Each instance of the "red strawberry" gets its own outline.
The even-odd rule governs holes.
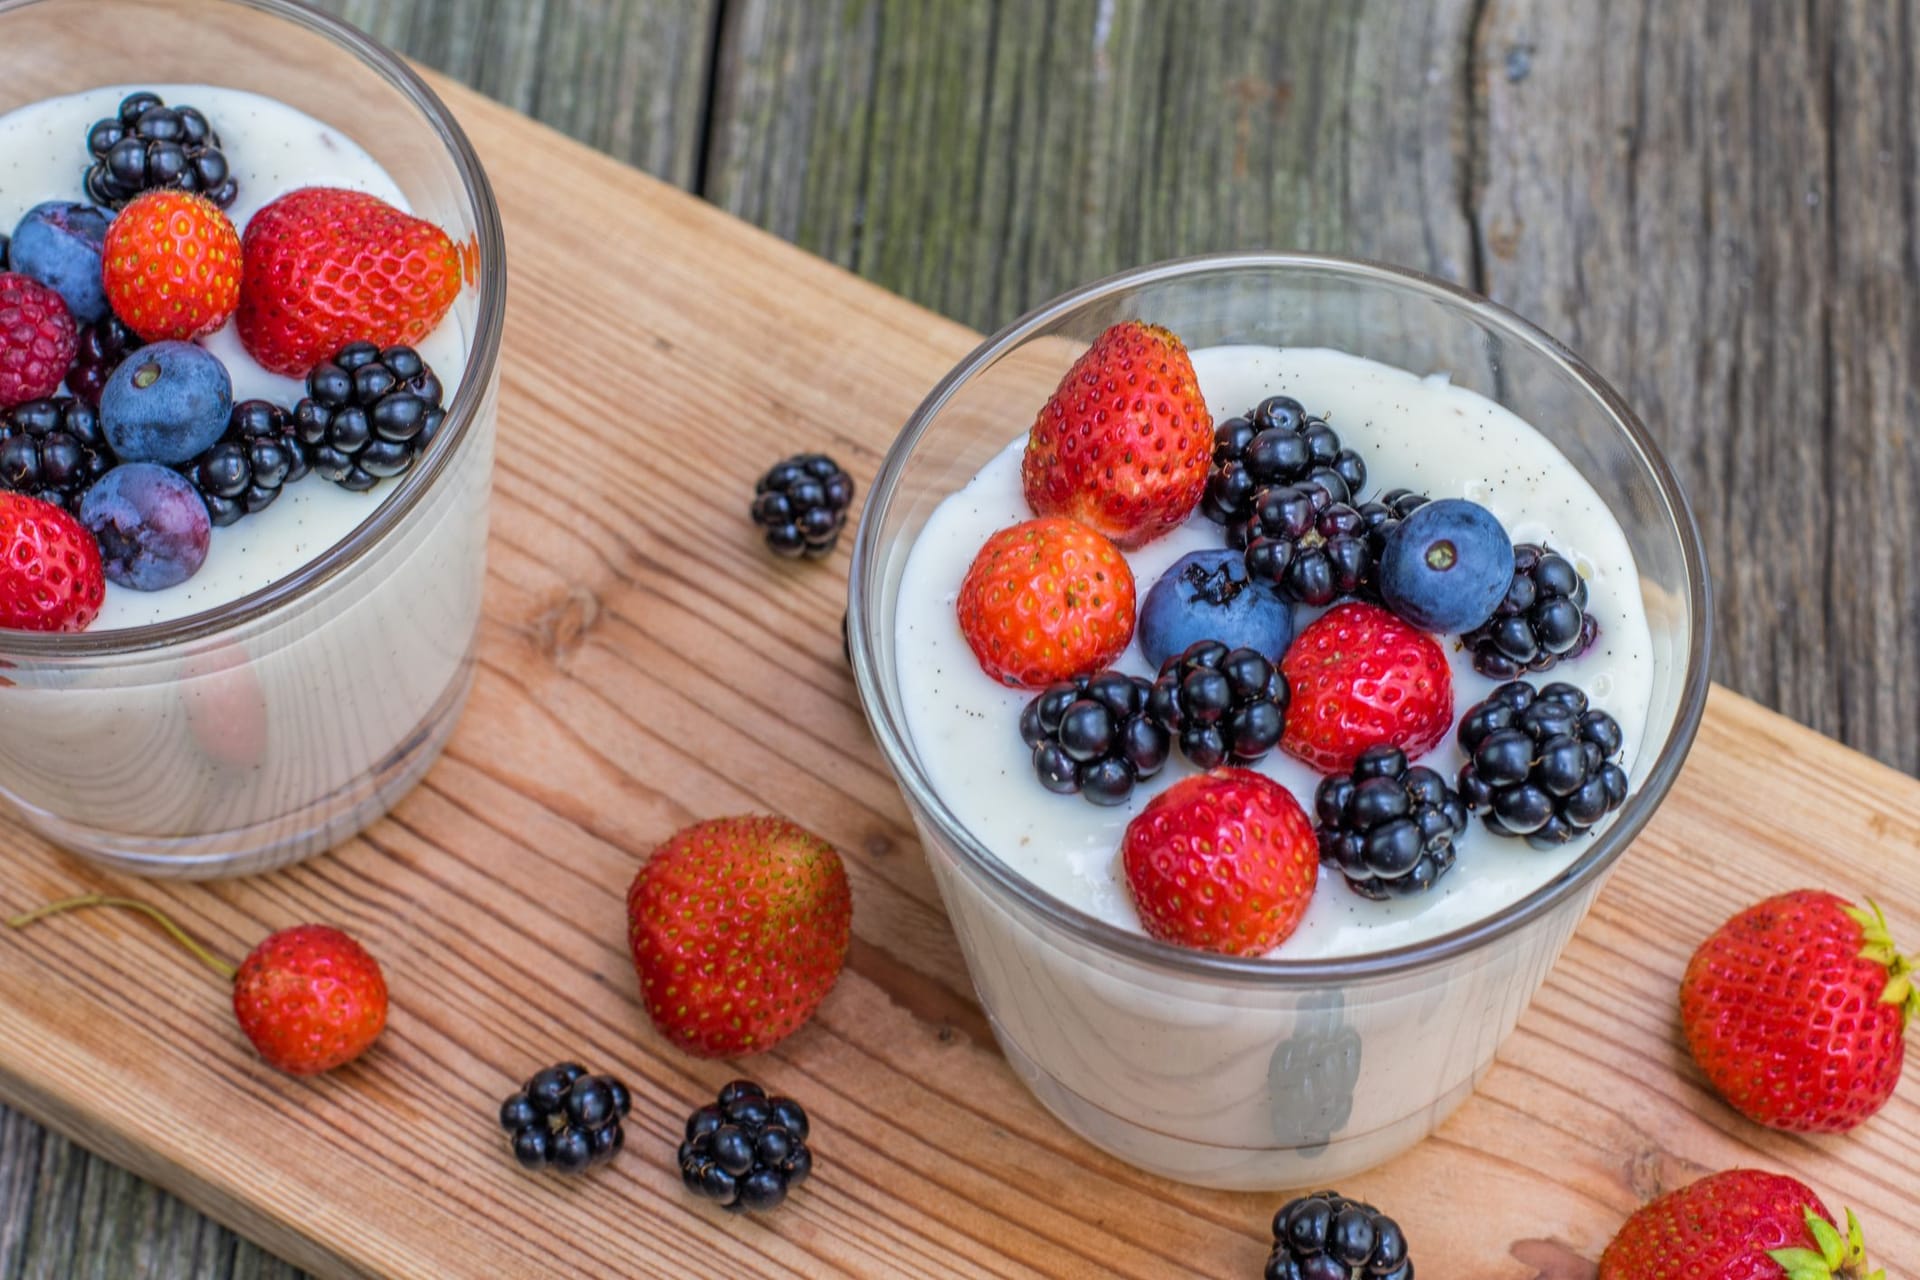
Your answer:
[[[1131,641],[1135,620],[1135,589],[1131,570],[1123,555],[1105,536],[1070,519],[1051,517],[1024,522],[993,534],[978,552],[962,583],[957,602],[958,625],[985,672],[1005,684],[1036,688],[1108,667]]]
[[[439,324],[462,287],[460,255],[444,231],[369,194],[333,188],[297,188],[269,203],[250,219],[243,241],[244,268],[237,327],[246,350],[263,366],[276,373],[299,377],[352,341],[367,341],[382,347],[420,342]]]
[[[1438,744],[1451,726],[1453,707],[1451,672],[1443,651],[1433,638],[1379,606],[1350,601],[1330,609],[1301,632],[1283,657],[1282,666],[1293,690],[1281,747],[1326,774],[1347,772],[1363,750],[1388,742],[1415,759]]]
[[[83,632],[98,615],[104,599],[104,572],[96,538],[71,515],[53,504],[20,494],[0,492],[0,629],[52,632]]]
[[[1290,936],[1303,916],[1317,881],[1319,857],[1312,824],[1289,791],[1261,773],[1229,767],[1182,779],[1152,799],[1127,826],[1121,851],[1127,880],[1146,931],[1153,937],[1190,947],[1243,956],[1266,954]]]
[[[1711,1175],[1648,1203],[1629,1218],[1601,1255],[1598,1280],[1869,1280],[1886,1280],[1884,1271],[1868,1272],[1859,1222],[1849,1211],[1847,1235],[1843,1237],[1812,1190],[1794,1178],[1760,1171],[1738,1169]]]
[[[851,897],[844,866],[831,845],[793,823],[775,817],[734,817],[705,821],[679,831],[658,847],[638,872],[628,892],[629,939],[643,999],[656,1026],[677,1046],[698,1056],[722,1057],[768,1050],[799,1028],[827,995],[841,971],[850,937]]]
[[[77,329],[64,301],[56,291],[20,273],[0,272],[0,409],[51,396],[58,390],[78,347]]]
[[[301,925],[274,933],[255,947],[242,963],[234,980],[233,1007],[241,1029],[266,1062],[293,1076],[318,1074],[350,1062],[366,1051],[385,1028],[389,994],[378,962],[343,931],[323,925]]]
[[[1701,945],[1688,966],[1680,988],[1681,1022],[1692,1054],[1711,1084],[1735,1109],[1760,1124],[1794,1132],[1840,1132],[1856,1127],[1882,1108],[1895,1091],[1903,1068],[1905,1024],[1920,1011],[1913,964],[1896,952],[1879,908],[1860,909],[1827,892],[1800,890],[1768,899],[1735,915]]]
[[[1135,320],[1113,325],[1074,363],[1036,418],[1022,462],[1026,500],[1037,515],[1072,517],[1104,534],[1125,549],[1140,546],[1183,524],[1201,499],[1210,467],[1213,438],[1212,422],[1184,345],[1171,331]]]
[[[156,188],[135,198],[110,222],[103,246],[102,281],[113,312],[143,341],[190,340],[216,331],[234,314],[241,294],[241,241],[224,212],[201,195],[177,190]]]

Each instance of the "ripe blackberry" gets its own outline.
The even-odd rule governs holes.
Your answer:
[[[1431,500],[1425,495],[1401,487],[1385,491],[1374,498],[1357,506],[1365,528],[1370,554],[1376,562],[1384,550],[1387,539],[1405,516]]]
[[[1486,623],[1461,637],[1472,653],[1475,671],[1494,679],[1510,680],[1526,672],[1544,672],[1561,660],[1577,658],[1589,649],[1599,634],[1599,623],[1584,611],[1588,596],[1586,582],[1567,559],[1535,543],[1514,545],[1514,574],[1506,596]]]
[[[1289,1202],[1276,1213],[1272,1225],[1274,1244],[1264,1272],[1265,1280],[1414,1280],[1415,1273],[1404,1234],[1396,1222],[1368,1204],[1352,1200],[1332,1191],[1322,1191]]]
[[[1363,1040],[1347,1016],[1344,995],[1336,989],[1307,996],[1298,1008],[1290,1035],[1277,1045],[1269,1062],[1268,1081],[1274,1140],[1304,1156],[1318,1155],[1351,1120],[1354,1090],[1358,1082],[1363,1054]]]
[[[266,508],[276,500],[284,485],[303,479],[310,470],[306,450],[294,432],[291,418],[285,409],[262,400],[249,400],[234,405],[225,435],[204,453],[182,469],[206,502],[212,524],[224,527]]]
[[[1271,396],[1245,415],[1227,419],[1216,427],[1212,467],[1200,508],[1209,520],[1228,525],[1248,520],[1255,494],[1264,488],[1314,482],[1325,488],[1334,502],[1350,502],[1365,484],[1366,464],[1355,451],[1342,447],[1338,434],[1322,419],[1310,416],[1298,401],[1286,396]]]
[[[0,488],[45,500],[77,515],[81,498],[89,487],[110,469],[114,460],[102,434],[96,410],[78,399],[64,396],[30,401],[0,412]]]
[[[789,1097],[770,1097],[753,1081],[735,1080],[722,1088],[715,1103],[700,1107],[689,1116],[676,1159],[687,1189],[715,1201],[730,1212],[771,1210],[810,1174],[813,1159],[806,1142],[810,1126],[803,1108]]]
[[[144,191],[165,187],[200,193],[224,210],[232,204],[238,192],[218,136],[202,113],[189,106],[167,107],[158,95],[141,90],[122,99],[115,116],[97,121],[88,132],[87,147],[94,160],[85,175],[85,192],[95,204],[118,210]]]
[[[1586,832],[1607,813],[1623,805],[1629,787],[1626,773],[1615,760],[1624,745],[1621,727],[1608,713],[1590,708],[1586,695],[1573,685],[1555,682],[1537,690],[1525,680],[1502,684],[1464,714],[1458,728],[1458,742],[1470,757],[1458,775],[1458,790],[1467,808],[1482,815],[1488,829],[1500,835],[1523,836],[1536,848],[1553,848]]]
[[[793,456],[771,468],[757,483],[750,516],[763,531],[768,548],[780,556],[820,558],[832,553],[843,526],[855,490],[851,476],[829,457],[818,453]]]
[[[1200,641],[1165,662],[1153,685],[1149,708],[1152,718],[1176,735],[1182,754],[1202,770],[1228,763],[1245,766],[1259,760],[1280,741],[1290,698],[1290,685],[1274,663],[1252,648],[1228,649],[1223,642]]]
[[[540,1070],[500,1105],[499,1123],[510,1136],[516,1160],[529,1171],[550,1167],[564,1174],[575,1174],[611,1159],[625,1144],[621,1120],[631,1111],[631,1097],[623,1085],[612,1077],[591,1075],[576,1063],[563,1063]]]
[[[395,346],[382,350],[365,341],[345,345],[333,358],[314,367],[307,376],[307,395],[294,408],[294,433],[307,450],[312,471],[355,493],[369,490],[381,479],[404,474],[428,447],[445,418],[440,380],[411,347]]]
[[[97,409],[104,385],[127,354],[144,345],[143,341],[110,312],[101,322],[79,328],[77,351],[66,377],[67,387],[72,395]]]
[[[1410,766],[1404,751],[1384,743],[1367,749],[1357,758],[1350,775],[1334,775],[1320,782],[1315,799],[1321,860],[1338,868],[1352,890],[1370,899],[1415,895],[1429,890],[1455,863],[1454,840],[1467,829],[1468,807],[1438,772],[1423,766]]]
[[[10,237],[4,233],[0,233],[0,273],[9,270],[9,251]]]
[[[1322,484],[1311,483],[1265,488],[1253,495],[1248,519],[1228,525],[1228,544],[1244,551],[1249,577],[1272,583],[1289,599],[1317,607],[1358,592],[1371,575],[1373,562],[1361,513],[1337,499]]]
[[[1129,798],[1137,781],[1155,775],[1165,763],[1170,749],[1169,732],[1147,712],[1153,685],[1144,679],[1110,671],[1050,686],[1028,702],[1020,718],[1021,737],[1031,747],[1034,771],[1045,788],[1058,794],[1078,794],[1098,805],[1119,805]]]

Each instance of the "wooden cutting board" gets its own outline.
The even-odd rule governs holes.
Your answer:
[[[311,918],[348,927],[385,962],[395,1001],[388,1034],[363,1062],[312,1083],[281,1078],[256,1060],[233,1027],[224,991],[139,918],[95,912],[0,935],[0,1096],[318,1273],[432,1277],[735,1275],[1255,1277],[1279,1196],[1204,1192],[1138,1174],[1074,1139],[1035,1104],[996,1055],[897,792],[868,736],[839,647],[846,560],[796,567],[764,555],[742,513],[754,477],[772,459],[803,448],[831,450],[865,483],[913,405],[977,336],[448,83],[439,83],[491,170],[506,216],[512,273],[488,602],[474,699],[444,761],[388,821],[334,854],[283,874],[214,885],[129,884],[1,825],[0,911],[94,888],[145,893],[232,957],[274,928]],[[1708,1095],[1677,1038],[1674,985],[1694,944],[1722,916],[1763,894],[1807,884],[1876,895],[1907,939],[1920,939],[1920,785],[1725,691],[1716,691],[1690,764],[1474,1097],[1427,1143],[1345,1189],[1389,1207],[1410,1233],[1423,1280],[1576,1280],[1638,1202],[1702,1172],[1744,1163],[1792,1171],[1868,1220],[1890,1275],[1919,1271],[1920,1070],[1879,1118],[1849,1138],[1796,1139],[1751,1127]],[[665,1046],[641,1011],[623,941],[623,889],[655,841],[691,819],[753,809],[782,812],[825,834],[846,854],[858,904],[849,970],[813,1024],[775,1052],[739,1065],[692,1060]],[[778,1214],[730,1218],[685,1194],[670,1159],[685,1113],[742,1070],[804,1101],[815,1116],[817,1176]],[[623,1076],[637,1099],[623,1158],[582,1182],[527,1176],[512,1165],[492,1119],[498,1101],[532,1068],[563,1057]]]

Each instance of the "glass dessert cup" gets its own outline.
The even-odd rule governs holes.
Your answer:
[[[977,348],[931,392],[895,442],[868,497],[850,571],[850,647],[862,704],[911,810],[981,1000],[1009,1063],[1045,1106],[1080,1136],[1141,1169],[1182,1181],[1237,1190],[1325,1185],[1389,1159],[1428,1134],[1474,1089],[1620,857],[1668,792],[1697,730],[1708,687],[1709,608],[1705,560],[1689,508],[1653,442],[1616,393],[1551,337],[1488,301],[1414,273],[1363,262],[1284,253],[1195,258],[1143,268],[1078,290],[1024,317]],[[1330,959],[1236,958],[1175,947],[1105,922],[1033,887],[969,832],[935,790],[906,722],[898,675],[895,602],[912,543],[932,511],[1028,425],[1067,367],[1106,326],[1135,316],[1171,328],[1193,349],[1226,344],[1333,347],[1423,374],[1438,370],[1532,422],[1596,488],[1628,535],[1652,632],[1653,693],[1625,807],[1544,886],[1471,925],[1419,944]],[[1348,892],[1330,873],[1317,892]]]
[[[99,84],[215,84],[274,97],[338,129],[362,145],[397,182],[415,213],[442,226],[462,249],[469,277],[445,322],[465,335],[466,362],[439,435],[407,474],[376,489],[365,520],[344,540],[265,589],[177,621],[72,636],[0,632],[0,797],[30,828],[85,857],[117,869],[146,874],[203,877],[258,872],[327,850],[374,822],[421,778],[448,740],[471,684],[483,578],[505,287],[502,228],[493,195],[469,142],[439,100],[401,60],[343,24],[289,0],[0,0],[0,47],[18,52],[0,86],[0,113]],[[74,138],[75,191],[46,197],[77,199],[85,140]]]

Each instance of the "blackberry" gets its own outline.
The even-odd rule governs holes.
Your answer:
[[[369,490],[381,479],[404,474],[428,447],[445,418],[440,380],[411,347],[393,346],[382,350],[365,341],[345,345],[333,358],[313,367],[307,378],[307,395],[293,409],[295,437],[306,447],[312,471],[354,493]]]
[[[1299,401],[1283,395],[1268,397],[1246,415],[1227,419],[1216,427],[1213,462],[1200,510],[1214,522],[1229,525],[1249,519],[1255,494],[1264,488],[1313,482],[1323,486],[1335,502],[1350,502],[1365,484],[1366,468],[1359,454],[1342,446],[1337,432],[1322,419],[1308,415]]]
[[[1584,612],[1588,597],[1586,583],[1570,561],[1540,544],[1514,545],[1514,574],[1506,595],[1488,622],[1461,637],[1472,653],[1475,671],[1494,679],[1510,680],[1526,672],[1544,672],[1564,659],[1575,659],[1592,647],[1600,628],[1595,617]]]
[[[218,136],[202,113],[190,106],[168,107],[157,94],[141,90],[122,99],[115,116],[97,121],[89,130],[86,144],[93,159],[83,182],[89,200],[117,211],[146,190],[168,188],[200,193],[221,209],[229,208],[237,194],[237,182],[232,176]]]
[[[1386,542],[1401,520],[1414,510],[1431,500],[1424,495],[1401,487],[1385,491],[1374,498],[1357,506],[1365,528],[1370,555],[1376,561],[1383,554]]]
[[[1339,869],[1351,889],[1369,899],[1416,895],[1431,889],[1455,863],[1454,840],[1467,829],[1468,807],[1438,772],[1423,766],[1410,766],[1404,752],[1388,743],[1367,748],[1356,760],[1350,774],[1330,776],[1320,783],[1314,799],[1321,859]]]
[[[1058,794],[1078,794],[1097,805],[1119,805],[1129,798],[1137,781],[1155,775],[1167,761],[1170,749],[1169,732],[1147,712],[1154,685],[1142,678],[1111,671],[1050,686],[1031,700],[1020,715],[1021,738],[1031,747],[1034,770],[1044,788]]]
[[[212,524],[223,527],[266,508],[276,500],[284,486],[304,478],[310,470],[306,450],[294,432],[291,417],[285,409],[262,400],[248,400],[233,406],[226,433],[209,449],[182,469],[206,502]]]
[[[1315,606],[1329,604],[1341,597],[1357,594],[1371,576],[1373,563],[1362,515],[1317,482],[1299,485],[1264,488],[1253,496],[1248,519],[1228,525],[1228,544],[1244,551],[1249,577],[1274,584],[1288,599]]]
[[[26,402],[0,413],[0,488],[42,499],[77,514],[82,495],[114,465],[95,408],[77,399],[63,396]]]
[[[1556,682],[1537,690],[1527,681],[1513,681],[1494,688],[1488,698],[1468,709],[1459,724],[1458,742],[1469,758],[1458,774],[1459,794],[1469,809],[1482,815],[1488,829],[1500,835],[1523,836],[1536,848],[1553,848],[1586,832],[1607,813],[1623,805],[1628,789],[1627,774],[1615,760],[1624,746],[1621,728],[1609,714],[1590,707],[1586,695],[1574,685]]]
[[[698,1108],[690,1115],[676,1157],[685,1187],[733,1212],[771,1210],[810,1174],[813,1159],[806,1142],[810,1127],[805,1111],[793,1099],[768,1096],[758,1083],[737,1079],[722,1088],[715,1103]]]
[[[624,1085],[610,1076],[592,1075],[576,1063],[561,1063],[539,1071],[499,1106],[499,1124],[510,1135],[515,1159],[528,1170],[551,1168],[566,1174],[575,1174],[611,1159],[625,1145],[621,1120],[631,1111],[631,1097]]]
[[[101,322],[80,327],[76,354],[65,379],[72,395],[97,409],[105,384],[127,354],[145,343],[110,312]]]
[[[1264,655],[1250,648],[1228,649],[1224,643],[1210,640],[1196,643],[1164,663],[1154,683],[1149,708],[1152,718],[1176,735],[1182,754],[1198,767],[1207,770],[1226,763],[1245,766],[1259,760],[1281,740],[1291,689],[1284,675]]]
[[[0,233],[0,272],[9,270],[9,250],[10,238],[6,233]]]
[[[1269,1063],[1269,1095],[1272,1100],[1273,1138],[1302,1156],[1313,1156],[1324,1150],[1351,1119],[1355,1086],[1358,1082],[1363,1052],[1363,1039],[1347,1017],[1344,996],[1336,990],[1307,996],[1297,1011],[1293,1032],[1276,1046]]]
[[[850,475],[829,457],[819,454],[802,454],[786,459],[769,470],[757,483],[750,516],[763,531],[768,548],[780,556],[822,558],[832,553],[844,524],[855,489]]]
[[[1369,1204],[1353,1200],[1332,1191],[1323,1191],[1288,1202],[1276,1214],[1271,1225],[1274,1242],[1264,1273],[1266,1280],[1414,1280],[1415,1272],[1404,1234],[1396,1222]]]

